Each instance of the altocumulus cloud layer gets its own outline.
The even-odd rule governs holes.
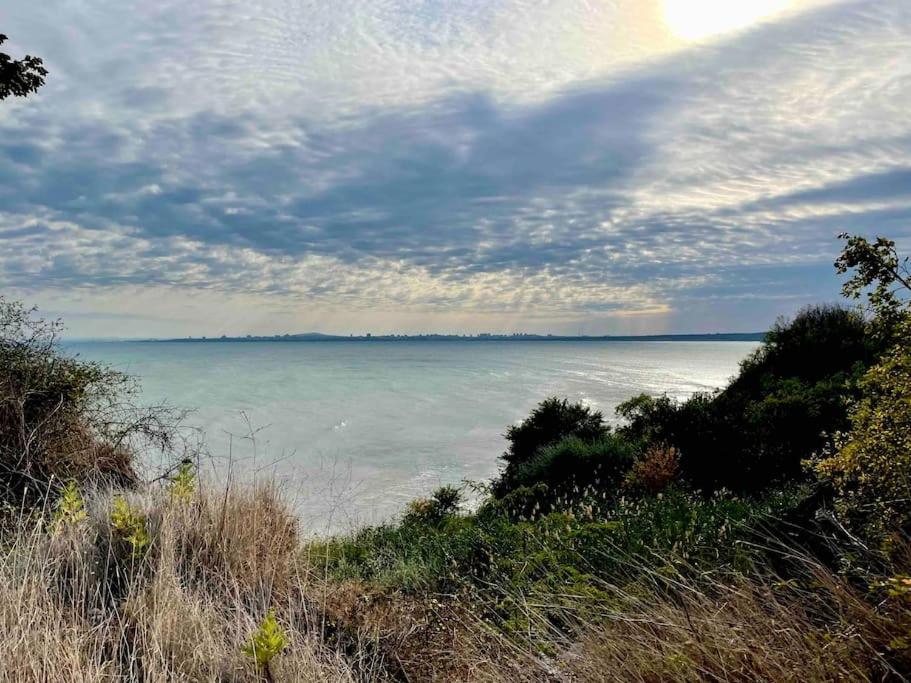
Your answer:
[[[0,104],[0,289],[65,315],[76,334],[163,334],[324,330],[531,330],[579,332],[753,330],[809,301],[834,298],[838,285],[831,268],[840,230],[887,234],[911,247],[911,4],[905,0],[793,3],[786,11],[738,31],[687,44],[666,25],[661,1],[393,0],[253,0],[42,2],[7,0],[0,21],[14,51],[43,55],[52,74],[46,87],[30,100]]]

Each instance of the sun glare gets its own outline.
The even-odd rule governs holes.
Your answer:
[[[780,12],[792,4],[794,0],[663,0],[663,10],[664,20],[670,32],[681,40],[696,41],[716,35],[745,28],[756,22]]]

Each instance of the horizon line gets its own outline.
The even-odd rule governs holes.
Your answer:
[[[636,341],[711,340],[721,337],[718,341],[761,341],[767,332],[748,332],[663,333],[586,335],[543,333],[448,333],[434,332],[405,334],[393,333],[375,334],[371,333],[355,334],[342,334],[311,332],[252,335],[235,335],[164,337],[62,337],[62,342],[117,342],[201,343],[212,342],[307,342],[330,341],[336,342],[351,341],[402,341],[415,340],[432,341],[436,340],[489,341],[548,341],[599,340]]]

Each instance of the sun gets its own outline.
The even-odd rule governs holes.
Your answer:
[[[671,33],[682,40],[691,41],[698,41],[715,35],[738,30],[785,10],[794,0],[662,0],[664,21]]]

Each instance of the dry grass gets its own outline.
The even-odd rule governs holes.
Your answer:
[[[805,557],[806,578],[783,584],[747,579],[698,583],[647,571],[622,586],[601,586],[610,597],[594,603],[579,599],[577,629],[549,632],[535,605],[546,605],[548,596],[512,596],[526,603],[530,620],[539,620],[533,640],[495,628],[486,605],[468,596],[402,595],[355,582],[335,583],[318,570],[319,562],[298,539],[295,520],[271,485],[171,498],[165,490],[123,494],[131,510],[143,516],[152,542],[142,556],[132,556],[111,528],[112,492],[97,492],[86,501],[87,518],[69,525],[38,524],[30,517],[0,550],[0,630],[0,681],[391,681],[694,681],[698,680],[779,681],[899,680],[908,663],[888,645],[909,628],[904,602],[870,603],[833,574]],[[266,671],[258,671],[244,649],[267,610],[273,608],[289,643]],[[553,600],[571,604],[572,596],[551,596]]]
[[[731,586],[719,587],[716,595],[682,589],[673,601],[662,599],[639,601],[638,607],[608,617],[601,626],[591,629],[566,656],[567,668],[581,681],[831,681],[881,680],[892,666],[879,658],[878,650],[884,625],[869,606],[854,611],[855,623],[840,619],[822,624],[811,607],[788,592],[745,581]],[[854,600],[841,593],[829,596],[833,610],[844,607],[843,599],[855,608]]]
[[[377,592],[368,586],[328,582],[297,537],[297,524],[274,486],[264,485],[194,495],[186,501],[173,501],[166,491],[117,493],[143,518],[152,541],[144,556],[135,557],[111,529],[112,491],[96,493],[86,501],[87,517],[76,524],[56,525],[29,515],[0,551],[0,629],[13,637],[0,641],[0,681],[254,681],[271,679],[277,681],[426,680],[492,680],[500,670],[498,638],[478,633],[479,623],[467,607],[452,599],[420,599]],[[268,672],[258,671],[243,650],[269,608],[273,609],[289,641]]]
[[[262,679],[242,651],[269,606],[276,608],[291,644],[276,661],[272,673],[282,680],[352,680],[352,669],[333,649],[324,647],[314,606],[291,598],[309,594],[308,577],[293,568],[296,549],[294,522],[271,490],[262,487],[221,497],[199,496],[185,503],[170,502],[164,493],[127,496],[132,508],[144,512],[153,541],[145,557],[136,558],[124,553],[109,529],[110,493],[89,501],[89,518],[76,525],[49,531],[37,526],[21,531],[0,557],[0,621],[4,633],[15,635],[0,643],[0,681],[136,680],[149,681],[194,680],[209,681]]]

